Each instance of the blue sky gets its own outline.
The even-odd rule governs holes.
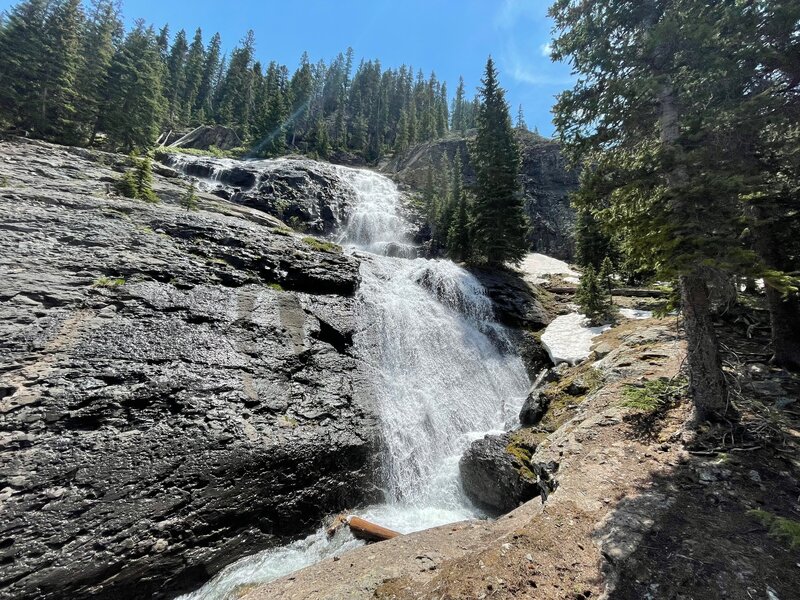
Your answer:
[[[551,63],[546,48],[550,38],[551,23],[546,16],[549,0],[162,0],[124,0],[124,15],[128,23],[139,17],[158,26],[168,22],[173,33],[183,28],[190,34],[200,25],[207,40],[215,31],[220,31],[226,51],[232,49],[250,28],[256,32],[257,58],[263,62],[276,60],[294,70],[303,51],[308,51],[313,63],[321,58],[327,61],[349,46],[353,47],[357,58],[378,58],[385,67],[398,67],[404,63],[428,73],[432,70],[447,83],[452,98],[460,74],[464,76],[469,96],[473,96],[489,53],[495,58],[513,115],[521,103],[529,128],[537,126],[541,134],[551,135],[553,131],[550,111],[555,94],[570,86],[571,79],[568,65]],[[16,2],[0,0],[0,10],[5,10]]]

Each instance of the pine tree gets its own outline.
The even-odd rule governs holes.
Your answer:
[[[522,105],[520,103],[518,110],[516,125],[516,130],[527,131],[527,125],[524,118],[523,109]]]
[[[0,33],[0,56],[2,61],[0,71],[0,118],[11,125],[25,129],[39,131],[40,123],[39,99],[41,92],[48,51],[46,40],[45,25],[48,16],[49,0],[26,0],[16,5],[8,14],[6,23]]]
[[[179,103],[178,119],[180,123],[196,125],[202,124],[195,119],[195,108],[203,77],[205,58],[205,49],[203,44],[202,31],[199,27],[195,33],[187,54],[186,61],[183,93]]]
[[[579,77],[574,88],[561,94],[554,110],[556,126],[568,155],[591,163],[592,169],[609,182],[604,206],[592,208],[610,229],[623,229],[631,256],[651,261],[659,269],[659,276],[678,279],[689,350],[690,389],[700,418],[721,418],[730,410],[717,341],[710,315],[707,280],[712,270],[735,271],[754,262],[739,242],[740,232],[734,175],[720,158],[720,149],[729,141],[726,136],[716,137],[724,130],[719,111],[731,99],[742,98],[741,78],[732,70],[727,78],[719,76],[719,60],[726,60],[718,45],[727,33],[714,34],[720,10],[736,6],[732,3],[699,3],[681,0],[663,3],[643,3],[631,10],[631,3],[612,1],[596,12],[588,8],[576,8],[570,0],[556,0],[550,12],[556,23],[553,59],[570,59]],[[610,47],[607,40],[626,40]]]
[[[186,64],[188,56],[188,44],[185,31],[181,29],[175,38],[168,57],[165,85],[165,95],[167,99],[166,127],[171,128],[179,127],[183,123],[182,116],[184,104],[186,83]]]
[[[453,102],[453,107],[451,112],[452,118],[451,128],[454,130],[464,134],[467,128],[467,122],[466,107],[464,81],[463,77],[459,77],[459,82]]]
[[[613,288],[613,277],[615,270],[612,262],[609,256],[605,256],[602,262],[601,268],[598,277],[600,283],[604,290],[605,290],[610,296]]]
[[[185,208],[188,211],[196,211],[197,209],[199,200],[197,194],[197,189],[195,181],[191,181],[189,187],[188,186],[185,193],[181,199],[181,206]]]
[[[242,139],[248,138],[251,131],[254,95],[253,59],[255,47],[254,31],[250,30],[239,46],[233,51],[229,65],[224,78],[220,85],[217,113],[217,118],[220,123],[234,128]]]
[[[456,154],[453,166],[452,202],[454,209],[447,237],[447,247],[448,255],[452,260],[461,261],[467,260],[470,255],[470,237],[467,198],[462,179],[462,164],[460,152]]]
[[[133,163],[133,167],[127,170],[123,177],[117,184],[117,188],[120,193],[127,198],[144,200],[148,202],[158,202],[158,198],[153,189],[152,164],[149,156],[139,157],[137,153],[132,152],[130,158]]]
[[[581,277],[581,281],[576,296],[576,300],[582,312],[589,320],[591,325],[600,325],[607,321],[610,317],[610,295],[604,288],[599,280],[595,269],[590,265],[584,271]]]
[[[477,185],[475,189],[476,195],[473,207],[473,229],[472,248],[474,253],[496,267],[508,262],[519,262],[527,251],[525,236],[527,229],[523,203],[518,184],[519,155],[503,90],[499,86],[494,61],[489,57],[480,92],[482,102],[478,119],[478,133],[471,152],[472,163],[476,171]]]
[[[213,102],[217,77],[221,67],[221,60],[220,56],[221,48],[221,38],[218,32],[212,37],[205,54],[205,59],[201,77],[194,103],[194,114],[197,115],[197,120],[202,121],[212,116],[215,112]]]
[[[40,112],[36,129],[43,135],[53,140],[74,144],[79,143],[79,127],[77,111],[78,101],[77,76],[83,60],[81,53],[81,35],[85,20],[81,0],[60,0],[52,5],[51,11],[45,24],[46,56],[38,99]]]
[[[79,119],[83,128],[83,136],[92,146],[99,131],[102,115],[109,97],[108,81],[109,71],[118,45],[122,37],[123,29],[118,5],[115,0],[93,0],[82,46],[84,61],[78,74],[77,83],[80,99],[78,106]]]
[[[157,39],[152,28],[145,28],[143,21],[138,21],[135,26],[127,35],[124,42],[114,57],[110,70],[108,87],[110,91],[107,111],[103,121],[104,128],[112,145],[128,152],[135,149],[148,149],[154,144],[158,136],[163,111],[162,76],[163,68],[161,63]]]

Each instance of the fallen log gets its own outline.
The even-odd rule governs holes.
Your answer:
[[[348,516],[343,514],[336,517],[326,533],[329,537],[333,536],[340,527],[347,525],[355,537],[364,541],[371,542],[384,541],[399,536],[400,533],[370,522],[362,518],[351,515]]]
[[[640,297],[663,298],[668,297],[668,292],[662,290],[658,290],[635,288],[621,288],[612,290],[612,296],[631,297]],[[576,294],[578,289],[577,287],[545,287],[548,291],[555,294]]]

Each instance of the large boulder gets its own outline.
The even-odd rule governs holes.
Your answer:
[[[344,223],[355,196],[354,189],[343,179],[341,170],[332,165],[300,157],[293,157],[271,160],[235,161],[214,158],[162,153],[158,157],[172,167],[201,180],[205,188],[218,193],[234,202],[259,210],[276,217],[294,228],[320,234],[335,233]]]
[[[196,587],[233,560],[314,530],[325,515],[379,497],[372,483],[379,437],[364,366],[352,351],[359,275],[357,259],[308,244],[267,215],[200,194],[200,211],[187,211],[178,205],[186,184],[154,176],[159,205],[127,200],[110,194],[127,158],[33,142],[0,142],[0,176],[10,181],[0,192],[0,343],[4,359],[0,379],[0,565],[0,597],[20,600],[74,598],[167,598]]]
[[[530,470],[529,460],[533,449],[516,445],[511,433],[502,435],[488,435],[472,443],[459,461],[460,474],[464,491],[471,500],[483,508],[496,513],[508,512],[537,495],[539,491],[535,474]]]

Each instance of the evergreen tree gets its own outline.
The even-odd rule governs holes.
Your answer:
[[[291,101],[290,113],[292,124],[291,146],[296,147],[298,135],[302,139],[308,135],[310,127],[309,119],[311,98],[314,84],[312,70],[307,53],[303,53],[299,67],[291,79],[289,86]]]
[[[452,259],[458,261],[463,261],[469,259],[470,243],[469,218],[468,213],[467,196],[463,186],[462,171],[463,167],[459,151],[456,155],[453,167],[453,182],[451,191],[454,210],[448,232],[447,243],[448,256]]]
[[[34,130],[41,135],[40,100],[48,51],[46,40],[45,24],[48,16],[49,0],[26,0],[16,5],[8,14],[7,20],[0,34],[0,96],[0,115],[8,124],[28,130]]]
[[[603,260],[598,277],[600,283],[603,288],[610,296],[613,288],[613,283],[614,267],[610,257],[606,256]]]
[[[196,119],[195,108],[203,78],[205,59],[205,49],[203,44],[202,31],[199,27],[195,33],[187,54],[184,81],[184,87],[180,103],[178,117],[180,123],[198,125],[202,123]]]
[[[101,119],[109,97],[108,80],[109,72],[117,46],[121,39],[123,30],[118,3],[114,0],[93,0],[92,7],[89,16],[82,46],[84,61],[78,75],[78,87],[80,99],[78,106],[79,119],[84,130],[83,135],[90,145],[94,143],[101,124]]]
[[[698,3],[685,0],[636,4],[615,0],[606,3],[601,11],[595,11],[588,5],[577,8],[571,0],[557,0],[551,9],[558,33],[553,54],[555,60],[570,58],[579,78],[574,88],[561,94],[555,108],[555,122],[567,153],[592,165],[593,170],[607,180],[610,191],[594,212],[611,229],[626,230],[626,243],[633,257],[651,261],[663,278],[678,278],[689,350],[690,389],[700,418],[720,418],[730,409],[717,341],[709,311],[708,277],[715,270],[734,272],[752,268],[755,260],[741,247],[736,187],[737,177],[719,150],[735,138],[722,135],[725,130],[720,118],[729,99],[742,98],[742,78],[733,69],[721,78],[719,43],[728,34],[717,29],[722,12],[748,3]],[[621,40],[611,46],[607,40]]]
[[[199,198],[198,200],[196,183],[192,180],[187,188],[185,194],[181,198],[181,206],[183,207],[188,211],[196,211],[198,206]]]
[[[217,118],[220,123],[234,128],[242,139],[249,138],[254,99],[253,59],[255,44],[254,34],[252,29],[232,53],[230,63],[220,86],[217,110]]]
[[[525,236],[527,229],[522,197],[519,192],[518,173],[520,159],[503,90],[499,85],[493,60],[489,57],[480,92],[482,102],[478,119],[478,131],[471,155],[476,174],[477,183],[473,212],[473,231],[472,246],[475,254],[483,258],[492,266],[500,266],[507,262],[519,262],[527,251]]]
[[[221,68],[221,38],[218,32],[212,37],[205,54],[205,59],[198,89],[194,103],[194,113],[197,117],[197,121],[202,122],[214,114],[213,100],[215,96],[215,89],[219,72]]]
[[[518,110],[516,125],[516,130],[527,131],[527,125],[524,118],[523,109],[522,105],[520,103]]]
[[[463,134],[467,128],[467,120],[464,82],[463,77],[459,77],[459,82],[453,102],[453,107],[451,112],[452,116],[452,121],[451,126],[454,131],[457,131]]]
[[[148,202],[158,202],[158,198],[152,187],[152,168],[151,159],[146,156],[140,158],[136,152],[132,152],[130,158],[133,163],[133,167],[127,170],[123,177],[117,184],[117,188],[120,193],[127,198],[144,200]]]
[[[135,26],[127,35],[123,44],[114,57],[110,70],[108,87],[110,91],[106,114],[103,120],[104,128],[112,145],[125,151],[150,148],[158,137],[161,118],[163,111],[162,74],[163,69],[160,60],[158,41],[152,28],[145,28],[143,21],[138,21]]]
[[[181,29],[176,36],[168,57],[165,86],[165,95],[167,102],[166,127],[173,128],[180,126],[183,122],[183,114],[186,86],[186,66],[188,55],[188,44],[185,31]]]
[[[81,0],[59,0],[53,4],[45,25],[46,50],[45,61],[40,84],[38,104],[40,112],[38,116],[36,130],[41,134],[53,140],[74,144],[79,143],[78,102],[77,76],[83,60],[81,53],[81,38],[85,17],[83,13]]]
[[[576,296],[576,300],[582,312],[589,320],[591,325],[596,326],[608,321],[610,317],[611,301],[610,295],[601,283],[594,268],[590,265],[584,271],[581,277],[581,281]]]

